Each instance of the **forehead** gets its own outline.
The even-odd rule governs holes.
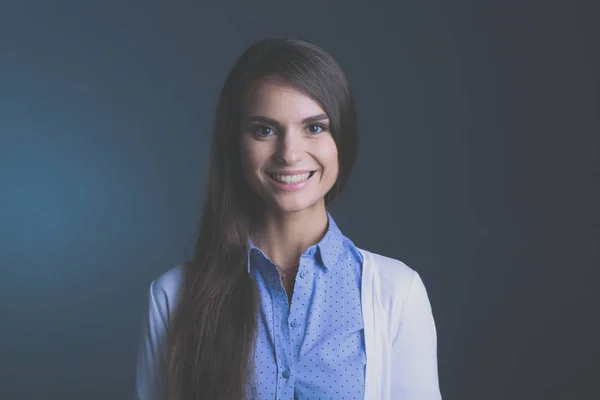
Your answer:
[[[320,104],[298,89],[284,83],[269,81],[260,81],[252,85],[246,92],[242,104],[242,113],[244,117],[257,116],[263,116],[283,121],[287,121],[291,122],[298,121],[311,116],[325,113]]]

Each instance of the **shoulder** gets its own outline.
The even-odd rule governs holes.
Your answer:
[[[385,304],[391,302],[397,304],[403,304],[415,286],[421,284],[420,276],[417,272],[402,261],[362,249],[358,249],[362,254],[364,259],[363,268],[363,274],[366,274],[367,279],[363,279],[363,283],[370,285],[371,292],[377,296]]]
[[[431,317],[431,307],[425,286],[419,274],[400,260],[395,259],[360,249],[365,259],[363,267],[363,293],[367,295],[366,301],[373,306],[377,315],[389,316],[388,322],[392,332],[397,332],[402,317],[417,320]]]
[[[396,284],[400,282],[409,282],[413,280],[417,272],[400,260],[392,258],[362,249],[358,248],[364,258],[365,266],[369,271],[366,271],[373,274],[374,279],[378,279],[386,281],[391,281]]]
[[[155,279],[151,281],[149,290],[150,300],[162,319],[165,323],[170,322],[177,304],[185,276],[186,264],[181,264],[169,269]]]

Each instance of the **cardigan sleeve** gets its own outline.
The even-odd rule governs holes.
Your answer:
[[[437,335],[431,307],[425,287],[418,273],[413,271],[413,277],[406,297],[392,344],[391,399],[416,400],[441,400],[438,377],[437,352]]]
[[[135,388],[135,400],[165,400],[167,397],[166,382],[167,360],[167,325],[164,314],[161,310],[160,306],[161,302],[157,300],[157,294],[155,294],[155,280],[150,284],[147,312],[142,326],[138,349]]]

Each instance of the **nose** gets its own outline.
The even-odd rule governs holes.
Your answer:
[[[304,141],[301,132],[298,132],[293,129],[289,129],[283,134],[279,138],[277,157],[282,162],[289,165],[293,165],[302,159],[302,155],[304,151]]]

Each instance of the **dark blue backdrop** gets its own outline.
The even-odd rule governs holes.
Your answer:
[[[0,313],[0,399],[129,399],[132,395],[137,341],[149,281],[190,254],[204,186],[212,115],[219,88],[236,56],[252,41],[269,36],[295,36],[316,42],[334,55],[347,72],[355,90],[359,114],[360,156],[348,190],[332,211],[342,230],[360,246],[402,260],[420,272],[427,286],[438,326],[441,388],[445,399],[589,399],[598,394],[600,328],[597,303],[599,215],[599,70],[594,13],[574,2],[493,2],[424,0],[419,2],[239,1],[181,3],[118,1],[4,1],[0,6]]]

